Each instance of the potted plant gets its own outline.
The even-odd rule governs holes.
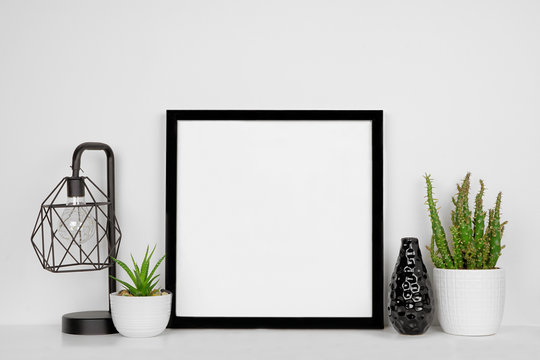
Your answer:
[[[505,291],[505,275],[503,269],[496,267],[502,249],[501,242],[506,222],[501,223],[500,214],[502,192],[497,195],[495,206],[487,212],[483,210],[484,182],[480,179],[480,190],[476,196],[474,214],[469,208],[470,173],[467,173],[461,185],[457,185],[458,193],[452,199],[455,209],[451,214],[451,242],[447,241],[446,235],[438,214],[437,203],[433,196],[432,178],[425,174],[427,193],[427,204],[432,227],[431,245],[426,248],[430,251],[432,261],[435,266],[433,276],[436,302],[437,300],[440,325],[444,331],[451,334],[472,336],[489,335],[496,333],[502,320]]]
[[[126,288],[118,292],[110,294],[111,314],[114,325],[119,333],[127,337],[150,337],[158,335],[166,328],[170,316],[172,299],[172,293],[166,290],[159,290],[158,283],[159,274],[154,275],[157,269],[166,256],[160,258],[150,272],[150,261],[155,250],[155,245],[150,255],[148,246],[140,268],[131,255],[133,266],[132,270],[122,261],[112,258],[121,268],[125,270],[132,282],[131,284],[111,276],[115,280],[122,284]]]

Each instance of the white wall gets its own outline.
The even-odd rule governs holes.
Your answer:
[[[68,174],[73,148],[82,141],[104,141],[114,148],[117,158],[118,216],[125,236],[120,256],[141,255],[147,242],[164,248],[165,109],[384,109],[386,162],[385,275],[388,280],[397,254],[400,236],[416,235],[426,244],[431,230],[424,205],[423,172],[432,172],[446,221],[455,183],[470,169],[475,180],[486,179],[490,203],[498,190],[504,191],[504,218],[510,221],[503,241],[508,245],[499,264],[507,269],[508,288],[505,324],[540,324],[540,313],[532,311],[540,295],[538,261],[540,246],[537,229],[540,167],[538,138],[540,109],[540,3],[536,1],[341,1],[331,0],[227,1],[41,1],[1,0],[0,5],[0,258],[1,270],[0,323],[57,323],[64,312],[106,307],[105,272],[81,274],[52,274],[41,269],[28,241],[40,202],[60,178]],[[86,153],[82,165],[87,174],[104,182],[102,154]]]

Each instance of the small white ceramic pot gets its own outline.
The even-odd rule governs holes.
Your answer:
[[[171,311],[172,297],[172,293],[168,292],[160,296],[149,296],[145,297],[127,296],[120,296],[116,293],[110,293],[111,314],[114,325],[120,334],[127,337],[149,337],[156,336],[162,333],[166,327],[168,323]]]
[[[440,325],[445,332],[453,335],[476,336],[494,335],[499,329],[503,314],[505,295],[505,274],[503,269],[469,270],[459,270],[435,268],[433,275],[435,294]]]

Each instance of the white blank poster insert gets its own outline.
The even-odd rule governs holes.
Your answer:
[[[370,121],[193,121],[178,122],[177,275],[176,316],[243,317],[371,317],[372,313],[372,129]]]

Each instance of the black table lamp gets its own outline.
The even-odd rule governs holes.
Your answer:
[[[44,269],[53,272],[73,272],[102,270],[108,268],[109,274],[115,277],[115,265],[109,256],[116,257],[121,239],[121,233],[115,215],[114,156],[111,148],[106,143],[86,142],[78,146],[73,153],[72,168],[72,176],[63,178],[42,203],[31,237],[33,247]],[[62,318],[62,332],[72,334],[105,334],[116,333],[110,314],[110,307],[108,311],[88,311],[65,314]],[[107,193],[103,192],[94,182],[87,177],[79,176],[82,153],[86,150],[103,150],[107,157]],[[109,277],[108,285],[110,293],[116,290],[116,282]]]

